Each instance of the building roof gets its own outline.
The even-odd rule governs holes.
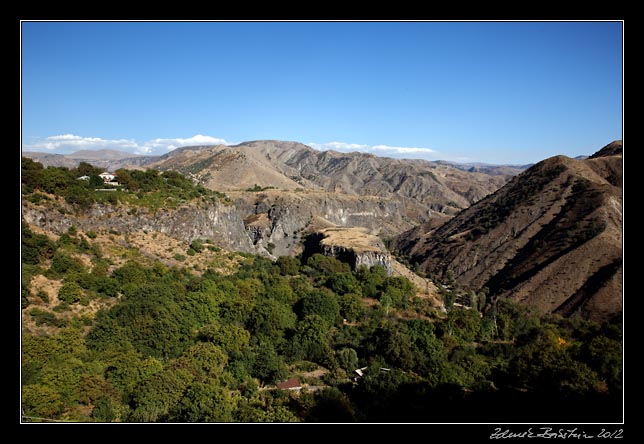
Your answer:
[[[298,378],[291,378],[287,380],[276,384],[277,388],[282,389],[290,389],[301,388],[300,383]]]

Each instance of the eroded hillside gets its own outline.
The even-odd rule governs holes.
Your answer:
[[[621,140],[607,146],[589,159],[579,160],[558,156],[540,162],[512,180],[498,191],[465,210],[440,227],[420,226],[398,237],[395,247],[408,254],[425,270],[444,277],[450,272],[461,285],[475,289],[488,287],[491,293],[535,306],[544,312],[555,312],[565,316],[576,315],[595,320],[605,320],[622,313],[622,164]]]

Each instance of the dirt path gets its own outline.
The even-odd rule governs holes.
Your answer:
[[[308,378],[320,378],[325,375],[329,373],[329,369],[320,368],[322,369],[317,369],[313,371],[301,373],[300,375],[303,377]]]

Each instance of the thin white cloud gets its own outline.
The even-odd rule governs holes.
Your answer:
[[[409,156],[425,158],[437,158],[438,152],[430,148],[418,147],[406,147],[383,145],[370,145],[350,143],[340,142],[329,142],[327,143],[309,143],[308,145],[315,149],[323,151],[328,150],[333,150],[341,152],[358,152],[371,153],[381,155],[388,155],[396,157],[405,156]]]
[[[225,145],[229,144],[224,139],[198,134],[189,138],[160,139],[158,138],[144,143],[144,147],[151,149],[162,149],[169,151],[179,147],[188,146],[218,145],[224,144]]]
[[[140,143],[132,139],[105,139],[94,137],[84,137],[72,134],[64,134],[51,136],[44,138],[37,138],[32,142],[28,144],[23,144],[23,150],[28,151],[42,151],[60,154],[67,154],[81,150],[89,150],[110,149],[128,152],[135,154],[164,154],[173,149],[184,146],[197,145],[211,145],[230,144],[223,139],[198,134],[189,138],[180,138],[164,139],[158,138]]]

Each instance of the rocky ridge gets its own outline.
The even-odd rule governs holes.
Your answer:
[[[622,164],[621,141],[616,141],[584,161],[558,156],[540,162],[513,179],[501,189],[465,210],[439,227],[424,224],[397,237],[393,247],[410,256],[425,271],[444,278],[450,272],[459,284],[472,289],[489,288],[492,294],[532,305],[543,311],[601,321],[620,315],[622,308]]]

